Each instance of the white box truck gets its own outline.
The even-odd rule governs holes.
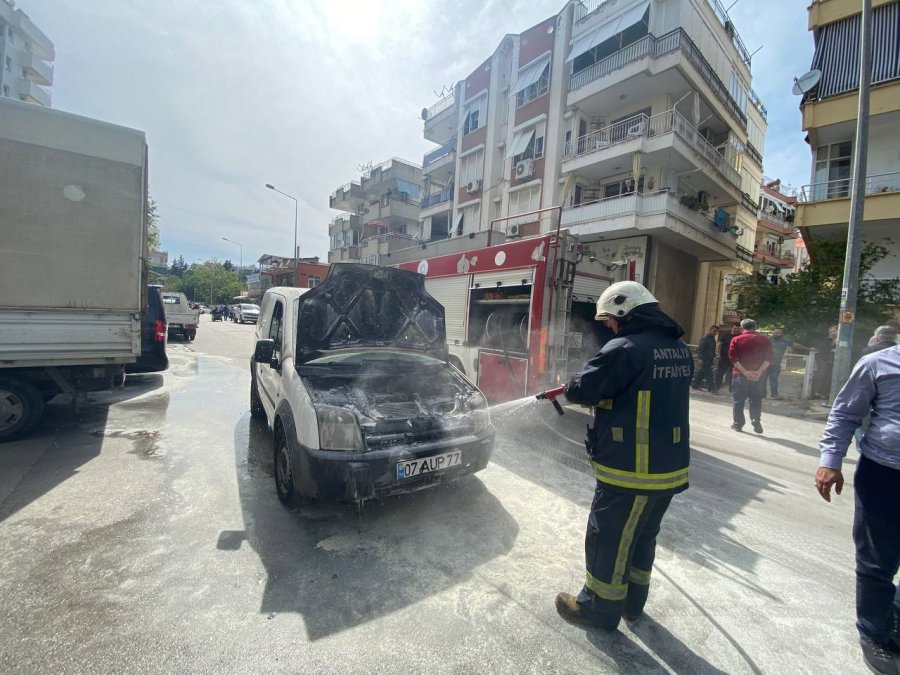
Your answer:
[[[140,320],[147,287],[145,213],[147,189],[147,147],[143,132],[0,97],[0,442],[15,439],[31,431],[42,415],[45,401],[62,392],[71,393],[76,404],[83,392],[101,390],[122,381],[125,365],[135,361],[141,352]]]

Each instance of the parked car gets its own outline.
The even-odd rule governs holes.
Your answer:
[[[235,305],[235,321],[241,323],[257,323],[260,312],[260,306],[255,304],[242,303]]]
[[[443,307],[424,290],[424,278],[418,273],[376,266],[346,263],[333,266],[324,283],[312,289],[274,288],[267,291],[262,302],[251,369],[250,406],[252,416],[265,419],[273,431],[276,492],[281,501],[289,505],[297,495],[355,501],[416,490],[474,473],[486,467],[493,449],[495,434],[484,395],[448,360]]]
[[[126,373],[143,373],[158,372],[166,370],[169,364],[166,351],[168,330],[165,309],[161,293],[161,286],[155,285],[149,285],[147,296],[147,304],[142,313],[141,322],[141,354],[135,363],[126,365]]]

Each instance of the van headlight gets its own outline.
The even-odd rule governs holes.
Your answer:
[[[363,441],[359,425],[355,416],[352,412],[344,408],[323,405],[315,407],[318,424],[320,449],[327,450],[358,451],[363,450]]]
[[[488,404],[486,399],[481,392],[476,391],[467,399],[467,403],[474,425],[474,429],[476,434],[486,431],[491,427],[491,422]]]

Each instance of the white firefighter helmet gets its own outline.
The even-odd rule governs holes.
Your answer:
[[[596,304],[596,314],[595,319],[600,320],[608,318],[622,318],[627,316],[638,306],[658,303],[657,299],[640,283],[632,281],[622,281],[611,285],[602,293]]]

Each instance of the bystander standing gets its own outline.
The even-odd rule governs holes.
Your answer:
[[[748,402],[750,420],[754,431],[760,434],[764,432],[761,424],[762,398],[765,374],[773,359],[771,343],[767,337],[757,332],[757,322],[748,318],[741,321],[740,326],[743,332],[731,340],[728,356],[734,366],[732,394],[733,398],[733,423],[730,428],[740,432],[745,424],[744,405]]]
[[[719,331],[718,336],[717,351],[718,359],[715,372],[715,390],[717,393],[725,381],[727,381],[729,393],[732,391],[732,373],[733,367],[728,356],[728,352],[731,340],[736,336],[739,335],[741,330],[739,324],[733,324],[729,332]]]

